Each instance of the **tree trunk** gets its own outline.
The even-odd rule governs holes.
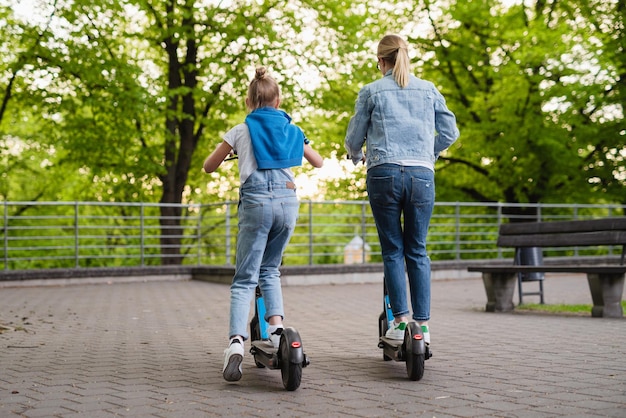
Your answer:
[[[167,137],[165,143],[164,157],[166,172],[161,178],[163,185],[163,192],[160,211],[161,215],[160,223],[161,227],[161,263],[165,265],[176,264],[182,264],[184,256],[181,252],[181,245],[183,233],[182,220],[182,198],[192,160],[193,153],[197,146],[198,138],[193,131],[196,120],[195,101],[193,93],[197,85],[197,41],[193,37],[193,31],[190,31],[189,38],[185,43],[186,54],[183,62],[179,62],[178,49],[181,40],[174,38],[168,38],[165,42],[165,49],[168,56],[168,88],[170,92],[167,116],[165,123]],[[194,27],[190,17],[185,17],[183,21],[183,27]],[[183,93],[172,93],[180,91],[184,85]],[[188,12],[187,16],[194,15]]]

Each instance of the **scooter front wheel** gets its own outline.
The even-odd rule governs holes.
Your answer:
[[[415,381],[422,379],[425,368],[425,345],[421,328],[416,322],[410,322],[405,330],[404,343],[403,345],[405,350],[407,374],[410,380]]]

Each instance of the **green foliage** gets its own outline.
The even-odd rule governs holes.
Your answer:
[[[438,164],[439,197],[448,200],[504,201],[514,203],[539,202],[591,202],[605,199],[621,201],[626,180],[617,167],[624,162],[624,132],[609,121],[590,123],[594,113],[608,115],[613,110],[609,104],[597,102],[609,84],[617,88],[616,79],[599,75],[615,73],[612,62],[599,53],[596,36],[589,36],[588,27],[579,23],[593,17],[590,9],[567,7],[564,2],[516,4],[508,8],[494,0],[454,2],[442,19],[433,18],[440,12],[435,4],[426,4],[425,10],[430,18],[431,30],[412,39],[422,53],[422,71],[440,85],[459,122],[462,137]],[[601,8],[606,11],[619,8],[616,3]],[[608,196],[609,187],[601,187],[606,181],[616,193]],[[612,157],[611,170],[602,169]],[[617,22],[617,16],[606,17],[607,22]],[[611,134],[611,139],[598,133]]]
[[[10,107],[0,120],[6,133],[50,147],[63,156],[51,161],[54,166],[61,164],[68,168],[63,177],[84,177],[94,185],[87,190],[82,189],[82,200],[131,200],[180,202],[184,198],[193,200],[219,198],[203,191],[206,178],[199,169],[205,156],[219,141],[226,130],[243,120],[245,91],[254,66],[266,65],[279,81],[283,90],[283,106],[300,122],[317,99],[313,80],[324,83],[324,75],[331,72],[334,62],[349,49],[360,50],[355,38],[364,35],[368,30],[357,30],[375,11],[357,7],[357,3],[304,1],[295,3],[237,1],[225,6],[220,3],[196,8],[195,2],[148,1],[100,2],[79,1],[38,10],[43,22],[30,24],[13,18],[9,8],[3,8],[9,37],[4,38],[7,68],[16,81],[4,90]],[[46,136],[29,137],[10,124],[8,115],[13,111],[17,118],[22,109],[30,115],[28,124],[45,130]],[[334,142],[318,142],[317,147],[323,154],[336,147]],[[233,183],[234,176],[227,176],[227,181]]]
[[[438,163],[438,199],[521,202],[556,201],[615,201],[624,197],[624,131],[620,124],[623,108],[624,40],[623,13],[618,1],[528,2],[507,7],[495,0],[464,2],[400,2],[373,4],[359,1],[239,2],[196,7],[194,2],[183,3],[161,0],[138,0],[91,2],[81,0],[40,10],[41,20],[30,23],[16,18],[8,7],[2,7],[0,17],[6,25],[2,42],[4,96],[7,100],[0,121],[3,138],[10,135],[27,144],[27,148],[47,148],[46,173],[29,158],[20,158],[23,169],[72,182],[75,186],[59,188],[81,200],[214,201],[235,196],[236,173],[227,166],[220,174],[208,177],[199,170],[203,159],[221,139],[221,135],[245,116],[243,98],[254,65],[267,65],[283,88],[283,106],[304,129],[324,156],[343,159],[343,138],[359,87],[380,77],[375,68],[375,43],[385,32],[402,32],[412,41],[416,72],[440,86],[457,116],[463,137]],[[364,199],[363,170],[353,170],[354,178],[332,179],[321,188],[331,198]],[[49,197],[50,187],[30,190],[19,185],[23,175],[13,163],[10,183],[4,175],[4,191],[17,190],[28,199]],[[224,181],[231,184],[231,192],[209,193]]]
[[[569,314],[591,316],[592,305],[588,304],[529,304],[525,303],[517,306],[515,309],[522,312],[526,311],[529,312],[545,313],[550,314]],[[621,301],[622,310],[626,310],[626,301]]]
[[[0,199],[15,201],[113,201],[180,203],[210,203],[237,199],[238,174],[236,162],[228,162],[210,176],[201,171],[202,161],[221,140],[223,133],[245,118],[244,97],[255,66],[266,65],[282,86],[282,104],[324,157],[344,161],[343,139],[359,88],[380,77],[375,64],[376,42],[387,32],[398,32],[410,40],[415,73],[436,83],[458,118],[462,138],[437,162],[437,197],[438,201],[626,203],[624,105],[626,64],[623,2],[615,0],[532,1],[505,3],[498,0],[391,2],[297,0],[292,2],[236,0],[229,2],[150,0],[44,2],[27,17],[13,13],[14,0],[1,0],[0,5],[0,56]],[[364,167],[360,165],[320,181],[318,199],[366,200]],[[178,209],[163,209],[161,220],[178,219]],[[162,225],[164,237],[177,229],[183,225]],[[303,176],[313,172],[306,164],[294,171]],[[441,234],[452,233],[452,226],[439,225]],[[445,243],[435,251],[448,251]]]

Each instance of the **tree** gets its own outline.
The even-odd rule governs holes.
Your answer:
[[[458,191],[462,191],[466,199],[480,201],[503,201],[511,203],[540,202],[595,202],[623,197],[626,184],[617,167],[624,162],[624,134],[616,129],[617,116],[623,112],[623,101],[615,107],[616,96],[612,93],[621,83],[615,57],[603,55],[610,46],[623,41],[619,35],[608,35],[602,25],[623,27],[620,2],[611,2],[595,12],[563,1],[524,2],[507,7],[494,0],[452,2],[447,12],[431,2],[425,0],[423,10],[430,23],[430,32],[411,38],[421,51],[420,68],[424,74],[430,75],[443,90],[450,107],[456,112],[461,130],[461,139],[440,161],[438,179],[445,196],[458,198]],[[588,22],[599,21],[591,27],[590,34]]]
[[[580,32],[576,37],[576,41],[584,45],[578,59],[589,64],[590,68],[585,78],[593,80],[591,88],[588,82],[578,82],[573,91],[566,95],[569,105],[563,115],[576,122],[571,125],[572,131],[582,142],[590,144],[584,154],[585,172],[589,174],[590,182],[594,190],[607,196],[609,200],[626,203],[626,195],[624,189],[626,182],[626,131],[624,127],[624,113],[626,106],[626,4],[622,1],[579,1],[562,4],[567,17]]]
[[[46,137],[19,138],[23,142],[31,141],[54,150],[54,161],[80,174],[90,188],[81,199],[108,200],[157,200],[161,203],[162,263],[180,263],[183,256],[179,253],[181,204],[198,199],[201,191],[200,163],[208,151],[196,152],[201,143],[206,151],[218,142],[222,133],[244,114],[243,100],[250,75],[256,65],[268,66],[283,88],[285,109],[294,112],[295,118],[302,118],[308,105],[313,104],[315,86],[309,81],[322,79],[316,66],[338,54],[357,53],[364,48],[361,37],[366,20],[378,9],[363,7],[361,2],[328,1],[324,2],[305,1],[291,2],[240,0],[207,4],[192,0],[108,0],[95,3],[83,0],[66,3],[53,2],[41,11],[47,23],[30,26],[25,23],[13,24],[9,31],[19,37],[23,45],[34,44],[27,54],[15,59],[24,66],[11,74],[20,76],[20,86],[7,83],[6,97],[26,109],[37,109],[41,116],[34,124],[46,127]],[[320,71],[330,72],[331,67],[327,63]],[[333,147],[319,142],[317,148]]]
[[[624,6],[622,1],[526,1],[507,6],[497,0],[390,2],[300,0],[292,2],[237,0],[228,3],[172,0],[76,0],[72,2],[44,2],[37,21],[17,19],[8,7],[0,7],[3,36],[0,40],[2,105],[0,112],[0,158],[7,163],[0,185],[4,199],[161,201],[163,263],[179,263],[179,221],[184,203],[236,198],[236,164],[208,176],[200,172],[201,162],[227,129],[243,120],[245,90],[255,65],[268,66],[283,88],[283,105],[322,153],[344,159],[343,139],[359,88],[380,77],[375,67],[375,45],[385,32],[399,32],[410,39],[417,74],[438,84],[458,118],[462,138],[438,161],[438,199],[518,202],[586,202],[625,201],[623,106],[624,102]],[[348,175],[330,180],[323,191],[328,198],[365,198],[365,170],[360,166]]]

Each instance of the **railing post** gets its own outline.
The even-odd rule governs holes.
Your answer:
[[[542,207],[541,203],[538,203],[537,206],[537,222],[541,222],[542,220]]]
[[[578,219],[578,207],[575,203],[574,206],[574,214],[573,218],[574,220]],[[574,256],[578,257],[579,255],[578,247],[574,247]]]
[[[4,270],[8,270],[8,250],[9,252],[8,245],[8,203],[5,199],[4,204],[4,216],[3,214],[4,220],[3,226],[4,232],[3,246],[4,248]]]
[[[461,251],[461,247],[460,220],[460,204],[457,200],[455,203],[455,259],[459,261],[461,257],[460,253]]]
[[[366,263],[366,245],[367,247],[366,238],[366,222],[365,218],[366,210],[366,202],[362,200],[361,205],[361,219],[362,241],[362,249],[361,247],[362,263]]]
[[[309,230],[309,265],[313,265],[313,253],[314,249],[313,240],[313,219],[312,206],[312,202],[310,199],[308,202],[308,208]]]
[[[202,225],[202,204],[197,204],[198,212],[197,235],[196,241],[197,243],[197,265],[201,265],[202,249],[202,235],[201,231]]]
[[[612,211],[612,206],[609,206],[607,211],[607,215],[608,217],[612,217],[613,216]],[[614,248],[615,247],[611,246],[609,248],[609,256],[613,256],[614,254]]]
[[[498,232],[499,234],[499,229],[503,222],[503,218],[502,213],[503,209],[503,205],[500,201],[497,204],[497,226]],[[496,246],[497,248],[497,258],[502,258],[502,251],[501,247]]]
[[[225,217],[226,215],[225,222],[225,229],[226,227],[225,236],[226,245],[225,252],[225,261],[227,265],[232,265],[231,258],[231,233],[230,214],[231,202],[227,202],[226,204]]]
[[[141,202],[140,209],[140,265],[143,267],[145,264],[145,227],[144,223],[145,221],[145,217],[144,208],[145,206],[143,202]]]
[[[78,216],[79,208],[79,202],[75,200],[74,210],[75,208],[74,217],[74,226],[75,246],[74,250],[75,258],[75,266],[76,268],[80,267],[79,254],[79,214]]]

